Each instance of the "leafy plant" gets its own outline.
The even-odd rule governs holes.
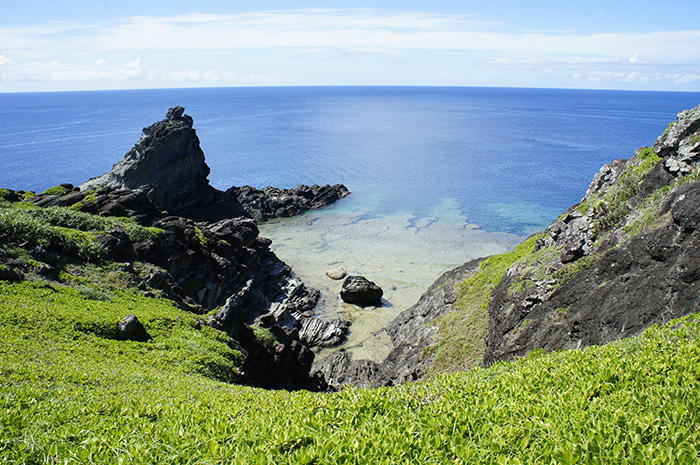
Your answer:
[[[58,185],[57,186],[51,187],[45,190],[41,195],[63,195],[68,194],[69,190],[66,186]]]

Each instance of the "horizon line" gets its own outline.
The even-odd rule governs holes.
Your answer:
[[[338,84],[308,85],[304,84],[292,85],[272,85],[260,84],[241,86],[237,85],[225,86],[201,86],[167,87],[121,88],[89,89],[51,90],[9,91],[0,90],[0,94],[30,94],[88,92],[116,92],[162,90],[183,90],[206,89],[241,89],[264,88],[353,88],[458,88],[505,89],[560,90],[593,91],[616,92],[645,92],[668,93],[700,93],[700,89],[696,90],[668,90],[634,89],[558,87],[516,86],[463,85],[434,85],[388,84]]]

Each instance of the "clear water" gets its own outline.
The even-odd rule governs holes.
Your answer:
[[[493,88],[369,87],[299,87],[295,88],[238,88],[0,94],[0,187],[41,191],[62,182],[78,183],[107,171],[137,141],[142,127],[162,118],[169,106],[182,105],[194,119],[215,187],[224,189],[232,185],[291,187],[301,183],[344,183],[354,194],[332,207],[263,226],[263,233],[273,239],[274,250],[306,280],[322,290],[324,298],[318,312],[354,320],[350,344],[365,356],[379,358],[386,348],[379,328],[400,311],[409,306],[440,273],[471,258],[505,251],[527,234],[543,228],[563,210],[580,199],[598,168],[614,158],[627,158],[641,145],[650,145],[679,111],[700,104],[700,93],[683,93]],[[351,272],[364,274],[386,289],[385,307],[363,311],[341,303],[337,296],[339,284],[326,279],[324,270],[341,263]]]

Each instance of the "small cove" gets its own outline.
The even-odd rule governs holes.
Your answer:
[[[487,232],[468,222],[452,199],[446,199],[437,205],[430,216],[420,217],[407,213],[374,217],[368,212],[357,208],[360,203],[351,196],[334,205],[296,217],[269,221],[260,226],[261,235],[272,239],[272,248],[278,256],[292,267],[299,278],[309,285],[321,291],[321,298],[315,312],[323,317],[347,319],[352,323],[347,341],[340,346],[321,351],[320,357],[341,348],[351,351],[354,357],[379,361],[385,357],[391,349],[391,341],[383,329],[402,311],[410,307],[440,274],[471,259],[508,251],[523,238],[507,233]],[[384,289],[383,306],[363,308],[342,302],[339,296],[342,281],[333,281],[325,275],[325,271],[341,265],[351,274],[362,274]]]
[[[354,193],[332,206],[293,218],[276,220],[260,225],[261,235],[273,239],[272,248],[305,282],[323,293],[317,313],[352,320],[351,336],[344,345],[356,358],[381,359],[389,352],[388,336],[380,330],[403,310],[411,306],[440,274],[473,258],[507,251],[524,237],[543,228],[582,197],[595,171],[613,159],[630,157],[640,145],[650,145],[680,110],[695,106],[700,100],[700,92],[641,92],[545,89],[432,87],[273,87],[269,88],[219,88],[5,94],[0,93],[0,187],[41,191],[63,182],[78,184],[111,168],[138,139],[141,128],[161,119],[168,107],[181,104],[192,117],[211,171],[210,184],[222,190],[234,185],[293,187],[299,184],[343,183]],[[339,264],[378,283],[385,291],[386,305],[376,309],[363,309],[341,303],[338,293],[341,283],[325,277],[325,271]]]

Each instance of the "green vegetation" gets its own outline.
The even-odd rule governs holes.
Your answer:
[[[670,123],[669,124],[663,133],[664,136],[667,135],[671,128],[675,123],[675,121]]]
[[[629,201],[638,194],[641,183],[649,172],[661,159],[651,148],[645,147],[638,151],[636,155],[629,162],[627,169],[618,181],[603,191],[595,194],[579,204],[577,209],[580,213],[592,215],[594,234],[599,235],[615,227],[629,214],[631,209]]]
[[[67,187],[59,185],[47,189],[41,194],[44,195],[63,195],[67,194],[70,190]]]
[[[251,328],[257,341],[261,343],[265,347],[268,349],[273,350],[278,342],[276,338],[269,329],[256,326],[252,326]]]
[[[538,236],[532,236],[510,252],[485,258],[481,263],[478,270],[470,277],[456,286],[457,301],[454,305],[458,310],[436,319],[431,324],[438,325],[437,342],[429,348],[423,356],[433,358],[431,369],[432,374],[467,370],[480,364],[485,350],[485,338],[488,328],[488,303],[492,291],[499,283],[505,271],[515,263],[534,251],[534,246]]]
[[[335,394],[259,390],[220,382],[235,378],[238,354],[227,346],[223,334],[205,326],[197,328],[195,316],[177,309],[166,301],[117,290],[110,301],[93,301],[67,286],[27,282],[16,284],[0,283],[0,423],[0,461],[7,463],[238,463],[242,464],[435,463],[561,463],[566,464],[695,463],[700,442],[700,398],[696,393],[700,370],[700,320],[695,316],[647,330],[643,336],[600,347],[547,354],[540,352],[514,363],[503,363],[465,373],[437,376],[425,382],[375,390],[347,389]],[[114,323],[128,313],[136,314],[154,338],[148,343],[112,340]]]
[[[104,257],[104,247],[95,239],[101,234],[105,234],[116,227],[121,227],[132,241],[144,240],[163,231],[156,228],[148,228],[141,226],[126,218],[102,217],[62,207],[41,208],[26,202],[12,203],[3,201],[0,205],[0,240],[4,243],[23,243],[27,246],[39,246],[63,250],[71,255],[88,260],[98,260]]]
[[[201,246],[206,246],[207,242],[207,239],[200,228],[196,227],[195,228],[195,236],[198,242]]]
[[[74,204],[69,207],[70,209],[79,211],[83,211],[87,206],[96,204],[97,197],[94,190],[90,190],[81,201]]]

